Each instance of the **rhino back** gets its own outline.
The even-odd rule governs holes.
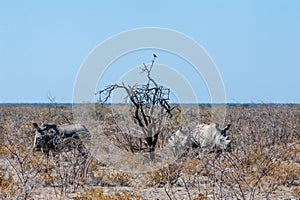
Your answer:
[[[57,128],[59,132],[60,133],[64,135],[64,137],[72,137],[76,132],[79,136],[83,136],[89,133],[88,132],[88,131],[85,126],[84,126],[80,124],[64,124],[66,125],[61,125],[57,127]]]
[[[214,123],[213,123],[209,125],[205,124],[199,124],[192,132],[192,137],[195,143],[201,147],[210,147],[214,145],[217,135],[217,130]]]

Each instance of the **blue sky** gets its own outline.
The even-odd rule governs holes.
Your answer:
[[[56,102],[71,102],[74,82],[81,65],[93,49],[102,42],[114,35],[127,30],[146,27],[157,27],[171,29],[184,34],[193,39],[205,49],[216,65],[222,77],[226,91],[227,101],[234,103],[252,102],[279,103],[300,103],[300,58],[300,1],[187,1],[178,3],[174,1],[69,1],[0,1],[0,103],[17,102],[49,102],[46,96],[56,97]],[[116,74],[124,65],[135,66],[151,60],[152,51],[147,50],[123,56],[124,62],[115,62],[112,66],[112,74]],[[188,64],[173,55],[163,52],[152,50],[159,55],[157,62],[183,69],[188,68]],[[204,85],[203,91],[196,91],[203,96],[202,102],[210,102]],[[115,82],[119,77],[104,78],[104,86]]]

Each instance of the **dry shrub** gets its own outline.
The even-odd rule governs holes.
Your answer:
[[[195,199],[198,200],[205,200],[206,198],[204,194],[201,193],[199,194],[198,195]]]
[[[8,142],[1,147],[7,149],[10,153],[3,157],[1,162],[4,164],[5,163],[3,171],[9,174],[8,178],[3,178],[5,179],[1,181],[4,186],[10,186],[5,189],[5,193],[8,194],[8,193],[13,194],[18,198],[27,199],[31,196],[32,189],[34,188],[36,183],[34,179],[39,174],[40,168],[39,160],[36,160],[28,150],[22,143],[18,143],[18,141],[13,141],[8,137]],[[11,180],[14,184],[9,184]],[[11,191],[6,191],[9,189]]]
[[[298,198],[300,195],[300,187],[298,187],[300,186],[296,187],[292,189],[292,193],[294,196],[294,197]]]
[[[105,120],[107,120],[107,116],[111,113],[111,109],[108,107],[103,106],[98,103],[92,104],[83,104],[73,105],[72,110],[73,113],[77,120],[85,122],[93,121],[97,122]]]
[[[87,189],[80,195],[78,195],[72,199],[75,200],[127,200],[134,199],[138,200],[142,198],[140,196],[133,193],[128,194],[124,192],[120,193],[108,194],[104,194],[103,189],[101,188],[92,188],[91,189]]]
[[[129,186],[131,179],[128,174],[120,172],[115,171],[111,171],[105,170],[106,171],[98,172],[96,176],[97,184],[103,186]]]
[[[180,175],[181,169],[182,169],[179,165],[174,163],[175,164],[170,164],[167,166],[157,170],[155,170],[146,174],[144,178],[146,179],[146,184],[148,187],[157,186],[162,186],[168,184],[172,185],[173,184],[177,182]]]
[[[268,176],[271,176],[276,179],[278,184],[280,185],[284,185],[285,186],[290,187],[293,185],[299,185],[300,173],[300,168],[299,164],[291,163],[286,163],[278,161],[272,165],[275,165],[273,166],[272,166],[268,173]]]
[[[1,191],[0,195],[1,199],[13,199],[11,198],[15,197],[16,193],[15,189],[12,188],[13,182],[13,173],[11,172],[8,173],[1,169],[0,174],[0,185]]]

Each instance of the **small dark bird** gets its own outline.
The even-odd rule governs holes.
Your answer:
[[[156,54],[153,54],[154,58],[158,57],[156,55]]]

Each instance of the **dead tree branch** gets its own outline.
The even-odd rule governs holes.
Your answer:
[[[131,85],[126,86],[123,82],[121,86],[120,84],[115,84],[108,86],[104,89],[97,92],[99,96],[98,100],[102,105],[107,103],[111,96],[114,91],[118,89],[123,89],[127,94],[128,102],[131,106],[131,114],[134,122],[141,128],[143,133],[150,152],[154,152],[160,134],[165,121],[167,121],[163,119],[168,119],[172,118],[172,110],[177,106],[170,106],[169,101],[170,89],[165,87],[158,84],[151,75],[151,72],[154,66],[155,60],[157,56],[153,54],[153,58],[150,65],[147,65],[144,63],[141,69],[142,73],[146,73],[147,78],[147,82],[146,84],[130,86]]]

